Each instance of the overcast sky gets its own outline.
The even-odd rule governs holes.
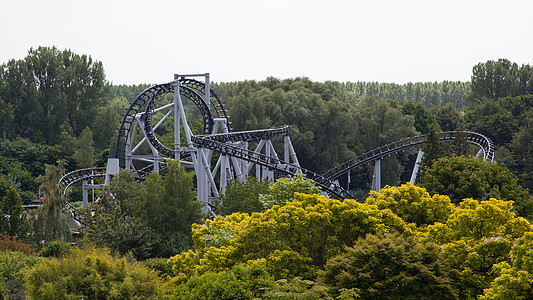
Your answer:
[[[107,79],[115,84],[165,83],[173,80],[173,74],[210,73],[212,81],[264,80],[268,75],[283,79],[304,76],[316,81],[371,81],[400,83],[425,81],[470,81],[472,67],[479,62],[506,58],[519,64],[533,64],[533,0],[447,0],[443,1],[387,0],[330,0],[326,1],[256,0],[157,0],[153,1],[77,0],[3,0],[0,4],[0,65],[10,60],[24,58],[31,47],[56,45],[60,50],[69,49],[78,54],[88,54],[94,59],[103,62]]]

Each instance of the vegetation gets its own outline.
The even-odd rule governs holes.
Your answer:
[[[302,167],[321,173],[373,148],[414,135],[428,134],[421,174],[416,183],[407,183],[416,154],[412,150],[382,159],[383,189],[369,193],[370,167],[364,167],[350,174],[349,188],[360,200],[347,199],[342,202],[319,195],[322,190],[301,174],[265,183],[249,177],[244,184],[235,180],[227,188],[215,210],[222,216],[210,219],[203,215],[195,196],[194,175],[172,161],[162,174],[151,174],[141,185],[131,172],[121,171],[82,215],[83,227],[67,226],[71,215],[63,208],[68,200],[79,206],[79,189],[65,196],[57,183],[62,174],[79,168],[103,166],[113,146],[113,136],[130,101],[149,85],[115,86],[106,81],[102,63],[88,57],[50,46],[30,50],[25,58],[0,65],[0,189],[0,290],[3,298],[70,298],[99,299],[118,298],[317,299],[428,298],[451,299],[532,299],[533,202],[529,191],[533,188],[533,69],[528,65],[519,66],[505,59],[480,63],[473,67],[471,82],[409,83],[403,85],[371,82],[316,82],[303,78],[217,83],[210,85],[226,103],[234,130],[252,130],[290,124],[292,141]],[[490,137],[496,148],[496,163],[474,159],[475,149],[467,144],[463,135],[446,145],[439,143],[436,132],[452,130],[474,131]],[[39,203],[40,193],[44,194],[40,208],[25,214],[22,204]]]
[[[107,251],[100,249],[89,248],[84,250],[75,249],[70,256],[58,259],[47,260],[34,266],[26,274],[26,289],[30,297],[36,299],[125,299],[129,298],[146,299],[157,299],[160,294],[160,279],[154,272],[147,269],[138,263],[128,263],[125,258],[115,257]]]

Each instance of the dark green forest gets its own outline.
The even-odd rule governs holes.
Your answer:
[[[382,191],[370,192],[372,165],[351,173],[349,189],[358,200],[337,201],[320,196],[320,188],[302,176],[263,183],[251,178],[245,183],[233,182],[214,210],[223,217],[212,219],[202,215],[195,199],[194,174],[174,163],[162,174],[152,174],[142,183],[136,182],[132,174],[124,171],[99,193],[100,201],[83,212],[90,222],[74,230],[63,208],[68,202],[79,207],[81,198],[80,186],[74,186],[66,196],[56,184],[65,172],[96,166],[104,167],[113,147],[122,116],[134,97],[152,84],[113,85],[106,79],[104,65],[93,58],[53,47],[30,48],[25,58],[0,64],[0,204],[1,214],[0,267],[0,280],[4,297],[13,297],[19,291],[30,298],[46,298],[61,290],[61,297],[125,297],[195,299],[202,295],[210,299],[417,299],[527,299],[533,297],[531,257],[533,209],[533,67],[501,59],[482,62],[472,67],[471,82],[419,82],[403,84],[368,82],[314,82],[307,78],[282,79],[271,77],[261,81],[213,82],[210,86],[224,102],[234,131],[263,129],[290,124],[290,136],[301,166],[320,174],[368,150],[412,136],[458,130],[474,131],[490,138],[496,147],[495,162],[487,162],[474,158],[477,149],[458,144],[428,144],[422,171],[415,184],[408,184],[417,151],[406,151],[382,160]],[[40,191],[47,195],[40,208],[23,214],[22,205],[37,201]]]

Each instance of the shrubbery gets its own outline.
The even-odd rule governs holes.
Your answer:
[[[26,273],[26,290],[31,298],[42,299],[127,299],[133,298],[144,299],[157,299],[160,295],[161,279],[152,271],[146,268],[139,263],[130,263],[124,258],[111,255],[107,249],[87,248],[89,249],[74,249],[70,255],[62,258],[45,260],[35,266]]]

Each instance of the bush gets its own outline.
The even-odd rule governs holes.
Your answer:
[[[324,271],[320,273],[320,279],[331,288],[330,291],[336,296],[341,296],[344,291],[352,291],[363,299],[458,299],[458,293],[450,277],[451,269],[440,255],[440,247],[432,243],[420,244],[413,238],[398,234],[384,234],[382,235],[369,235],[365,238],[358,240],[353,247],[346,248],[346,252],[342,253],[328,261]]]
[[[21,242],[14,237],[12,237],[8,235],[0,233],[0,251],[19,251],[24,253],[27,254],[34,252],[34,249],[32,248],[28,245],[22,242]]]
[[[90,248],[86,249],[73,249],[71,254],[62,258],[46,260],[36,265],[25,274],[26,290],[31,298],[48,299],[127,299],[133,298],[144,299],[153,299],[160,296],[159,288],[161,281],[154,271],[149,270],[139,263],[128,263],[125,258],[111,255],[109,250],[104,248]]]
[[[209,272],[199,276],[193,276],[184,284],[179,286],[173,293],[173,299],[251,299],[261,297],[266,291],[275,286],[273,278],[258,264],[248,266],[237,266],[225,271],[217,273]]]
[[[144,266],[157,272],[159,276],[163,277],[170,276],[175,276],[174,271],[173,273],[172,267],[168,262],[168,258],[151,258],[141,262]]]
[[[25,269],[34,265],[40,260],[37,257],[28,255],[22,252],[2,251],[0,254],[0,289],[3,299],[25,299],[25,294],[22,289],[24,281],[23,273]]]
[[[43,248],[39,251],[39,255],[43,257],[54,257],[59,258],[64,256],[70,253],[71,251],[71,247],[69,244],[62,241],[57,240],[48,244]]]

